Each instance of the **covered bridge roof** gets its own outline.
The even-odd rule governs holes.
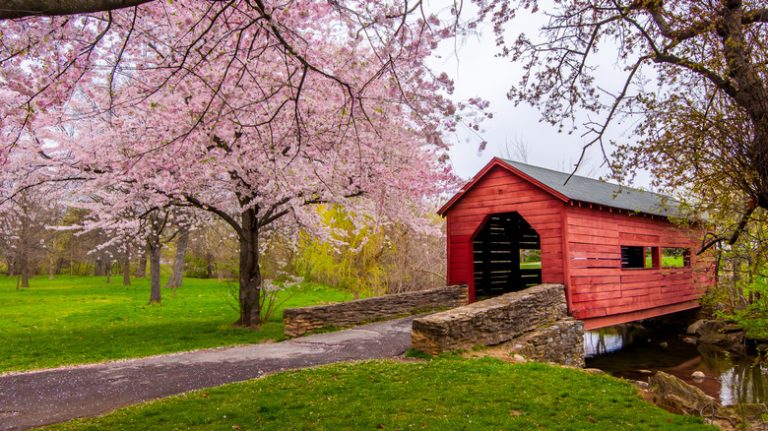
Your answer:
[[[665,217],[682,216],[680,202],[669,196],[641,190],[577,175],[570,176],[570,174],[506,159],[495,158],[456,195],[440,209],[438,213],[443,214],[456,202],[481,178],[494,166],[501,166],[523,177],[564,201],[576,201],[596,204],[621,209]]]

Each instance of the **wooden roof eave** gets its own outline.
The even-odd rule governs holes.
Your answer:
[[[506,163],[498,157],[495,157],[479,172],[455,195],[445,204],[438,210],[438,214],[442,216],[466,194],[481,179],[493,168],[497,166],[502,168],[517,175],[551,195],[565,203],[569,202],[570,198],[555,190],[525,173]]]
[[[644,211],[634,210],[601,204],[580,200],[569,200],[569,205],[573,207],[579,206],[584,208],[595,209],[602,211],[615,212],[619,214],[623,214],[635,216],[649,217],[653,219],[665,220],[671,223],[673,218],[682,218],[673,216],[652,213]],[[701,224],[702,221],[688,218],[687,220],[691,223],[692,226],[697,226]]]

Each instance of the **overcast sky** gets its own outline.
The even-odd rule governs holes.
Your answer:
[[[579,157],[585,140],[576,133],[570,135],[558,133],[555,127],[539,122],[540,113],[528,105],[515,106],[506,98],[506,94],[512,84],[517,82],[522,73],[520,64],[513,64],[509,59],[495,57],[497,49],[491,27],[480,28],[481,34],[460,40],[444,42],[439,51],[440,58],[434,60],[436,68],[446,72],[454,79],[457,100],[478,96],[491,102],[490,111],[494,113],[494,119],[484,121],[482,138],[489,143],[484,152],[478,152],[479,139],[465,130],[459,133],[459,142],[451,149],[451,158],[456,173],[463,178],[470,178],[494,156],[506,157],[508,153],[506,147],[513,148],[516,141],[524,143],[527,149],[528,163],[562,171],[571,171]],[[611,49],[604,49],[594,60],[599,67],[600,86],[606,88],[619,88],[623,82],[621,70],[616,67]],[[511,41],[522,31],[533,37],[538,35],[538,30],[546,21],[546,17],[540,13],[520,15],[509,28],[508,36]],[[577,172],[581,175],[595,177],[607,175],[607,168],[601,167],[602,157],[596,146],[587,156]],[[609,132],[609,137],[618,140],[625,139],[626,127],[618,126]],[[646,175],[641,174],[635,181],[636,186],[647,186],[648,180]]]

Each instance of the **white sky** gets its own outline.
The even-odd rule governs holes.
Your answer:
[[[540,122],[540,112],[529,105],[514,106],[505,96],[512,84],[517,82],[521,74],[521,65],[512,63],[509,59],[495,57],[497,50],[490,25],[480,29],[481,35],[444,42],[439,51],[440,58],[435,58],[434,65],[437,70],[446,72],[454,79],[456,101],[478,96],[491,102],[490,111],[494,113],[494,118],[483,123],[482,139],[488,142],[486,150],[479,154],[478,146],[480,139],[463,130],[458,134],[459,141],[450,152],[452,163],[457,174],[464,179],[470,178],[494,156],[508,156],[507,146],[512,149],[515,141],[523,141],[527,149],[528,163],[557,170],[570,172],[578,159],[585,141],[578,131],[572,134],[558,133],[556,127]],[[623,74],[615,65],[613,50],[606,46],[594,60],[599,64],[600,86],[611,90],[619,88],[623,83]],[[521,31],[532,37],[538,35],[538,30],[546,21],[546,17],[540,14],[520,14],[509,27],[508,40],[513,40]],[[596,146],[587,151],[587,156],[579,169],[578,174],[596,178],[607,173],[607,169],[601,166],[603,157]],[[626,127],[620,125],[610,130],[609,139],[621,140]],[[635,185],[648,187],[649,177],[642,173],[635,179]]]

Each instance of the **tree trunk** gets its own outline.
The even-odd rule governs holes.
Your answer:
[[[106,284],[110,284],[111,280],[112,267],[112,263],[111,259],[106,259],[105,262],[105,268]]]
[[[141,251],[135,274],[136,278],[142,278],[146,276],[147,264],[147,260],[148,256],[146,248]]]
[[[16,271],[20,277],[20,288],[29,288],[29,275],[30,270],[29,265],[29,256],[31,245],[33,241],[29,230],[31,223],[25,208],[22,220],[22,224],[17,243],[18,245],[18,255],[16,259]],[[27,201],[24,198],[23,201]]]
[[[122,262],[123,286],[131,286],[130,273],[130,258],[131,254],[130,249],[130,245],[126,243],[125,248],[122,257]]]
[[[768,97],[768,89],[763,78],[759,73],[760,67],[752,62],[750,55],[752,48],[747,42],[745,33],[750,31],[743,21],[744,6],[741,1],[723,2],[722,15],[723,19],[718,29],[718,34],[722,40],[722,47],[728,75],[734,84],[734,92],[731,96],[738,106],[742,107],[751,120],[754,129],[754,137],[748,152],[749,158],[756,177],[745,191],[755,199],[758,207],[768,210],[768,105],[766,101]],[[739,235],[738,230],[731,245]]]
[[[29,288],[29,263],[28,254],[26,249],[26,245],[22,245],[21,250],[18,261],[20,275],[21,277],[21,288]]]
[[[159,241],[148,243],[150,273],[151,287],[150,298],[148,304],[161,303],[160,267],[161,253],[162,246]]]
[[[182,286],[184,268],[186,251],[189,243],[189,228],[185,226],[179,228],[179,235],[176,244],[175,256],[172,270],[172,274],[165,287],[175,289]]]
[[[168,215],[167,212],[162,220],[158,211],[154,211],[149,216],[149,231],[147,235],[146,250],[148,254],[150,263],[150,298],[148,304],[161,303],[160,267],[162,243],[161,237]]]
[[[255,209],[250,208],[241,213],[241,220],[242,236],[240,240],[239,279],[239,299],[240,317],[238,324],[245,327],[254,327],[260,325],[260,290],[262,282],[259,265],[258,233],[258,222]]]
[[[102,257],[96,257],[95,261],[94,270],[94,276],[101,276],[105,275],[105,270],[103,261]]]
[[[206,251],[205,260],[206,258],[206,278],[211,279],[209,278],[213,278],[214,267],[213,262],[213,256],[211,252],[210,251]]]

